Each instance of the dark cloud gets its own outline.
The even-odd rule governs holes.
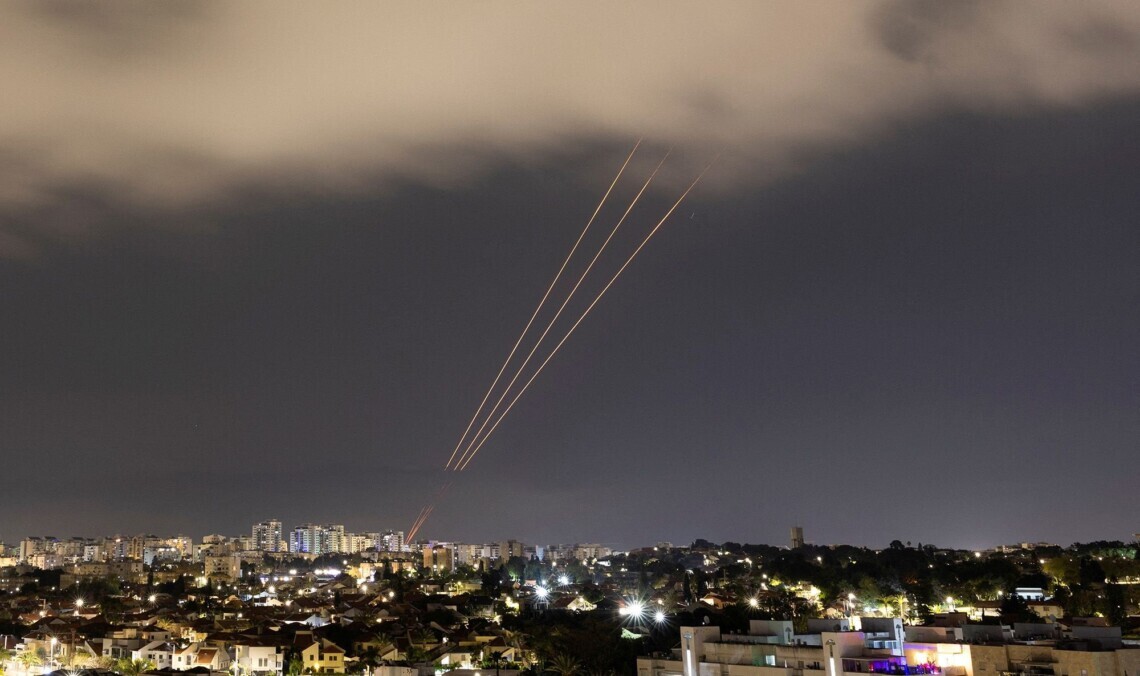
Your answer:
[[[1071,42],[1075,49],[1085,53],[1122,54],[1135,54],[1140,47],[1140,32],[1131,27],[1117,23],[1108,19],[1095,19],[1063,31],[1065,38]]]
[[[693,169],[722,147],[732,148],[727,168],[720,189],[748,188],[803,169],[803,152],[871,143],[898,121],[954,109],[1028,112],[1039,106],[1071,106],[1128,94],[1140,87],[1135,39],[1140,23],[1135,2],[1061,3],[1029,11],[1014,3],[763,4],[659,5],[474,6],[428,15],[415,5],[295,7],[284,13],[275,4],[145,3],[126,5],[53,0],[7,5],[0,27],[0,75],[16,93],[0,113],[0,209],[6,222],[60,203],[59,192],[97,184],[114,201],[175,214],[194,206],[243,197],[250,190],[284,190],[350,195],[406,180],[450,186],[473,181],[501,161],[524,163],[569,152],[581,143],[646,136],[688,151]],[[25,256],[38,237],[4,225],[5,250]],[[39,236],[68,237],[46,226]]]
[[[202,27],[199,22],[208,18],[211,2],[174,3],[156,3],[143,0],[127,0],[116,6],[72,0],[44,0],[13,3],[21,11],[34,18],[42,28],[59,30],[58,37],[72,43],[77,52],[86,57],[110,59],[154,58],[162,56],[162,52],[182,48],[181,39]]]
[[[976,26],[987,5],[979,0],[966,0],[951,2],[939,2],[935,0],[919,0],[915,2],[891,1],[881,6],[872,18],[873,29],[889,52],[907,61],[931,61],[935,59],[937,43],[943,39],[950,39]]]

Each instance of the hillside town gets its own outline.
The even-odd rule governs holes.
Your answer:
[[[585,674],[799,676],[874,673],[973,676],[1124,676],[1140,673],[1137,606],[1140,575],[1137,542],[1098,542],[1064,547],[1047,543],[1018,543],[977,552],[895,541],[883,549],[805,543],[802,529],[794,528],[787,547],[697,540],[686,547],[665,542],[619,553],[597,544],[534,546],[512,540],[478,545],[427,541],[406,543],[398,530],[354,535],[337,526],[303,525],[284,535],[278,520],[255,523],[249,536],[72,538],[30,537],[0,551],[0,662],[6,675],[129,676],[183,672],[258,676],[364,672],[372,676],[427,676],[431,674]]]

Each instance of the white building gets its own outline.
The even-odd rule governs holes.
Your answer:
[[[270,519],[253,525],[252,530],[253,549],[258,551],[271,552],[278,552],[280,543],[282,539],[282,524],[280,520],[274,519]]]

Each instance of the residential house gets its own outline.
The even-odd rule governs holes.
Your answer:
[[[232,661],[228,652],[220,648],[209,646],[196,642],[174,652],[172,669],[177,670],[188,670],[197,667],[203,667],[213,671],[224,671],[229,669]]]
[[[154,640],[132,652],[132,659],[144,661],[148,661],[154,664],[156,669],[169,669],[173,667],[173,659],[176,648],[177,649],[175,645],[167,640]]]
[[[314,637],[311,631],[298,631],[294,638],[294,648],[298,653],[305,669],[310,669],[316,673],[345,673],[345,651],[337,645],[326,639]]]
[[[284,658],[282,647],[278,642],[270,639],[256,638],[246,638],[234,641],[234,662],[243,674],[252,674],[256,676],[265,676],[282,673]]]

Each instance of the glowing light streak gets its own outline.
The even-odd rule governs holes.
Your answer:
[[[423,524],[434,510],[436,504],[432,503],[432,504],[424,508],[421,514],[409,532],[407,539],[409,541],[413,540],[418,531]]]
[[[457,471],[464,470],[525,392],[554,356],[625,270],[700,181],[715,161],[715,157],[700,173],[646,236],[638,246],[582,313],[555,347],[508,405],[504,411],[462,463],[458,466]]]
[[[460,438],[444,469],[450,469],[458,451],[463,444],[474,423],[479,417],[482,410],[533,323],[574,254],[636,152],[643,140],[639,139],[629,154],[592,214],[566,258],[563,262],[515,343]]]
[[[615,235],[658,173],[671,152],[671,149],[660,161],[631,202],[578,279],[523,361],[495,404],[488,413],[486,418],[457,462],[455,466],[466,465],[465,460],[511,390],[523,373],[525,369],[555,324]]]
[[[430,500],[428,505],[421,509],[419,514],[405,537],[405,541],[411,542],[418,531],[433,511],[436,505],[443,497],[453,483],[449,481],[441,485]]]

